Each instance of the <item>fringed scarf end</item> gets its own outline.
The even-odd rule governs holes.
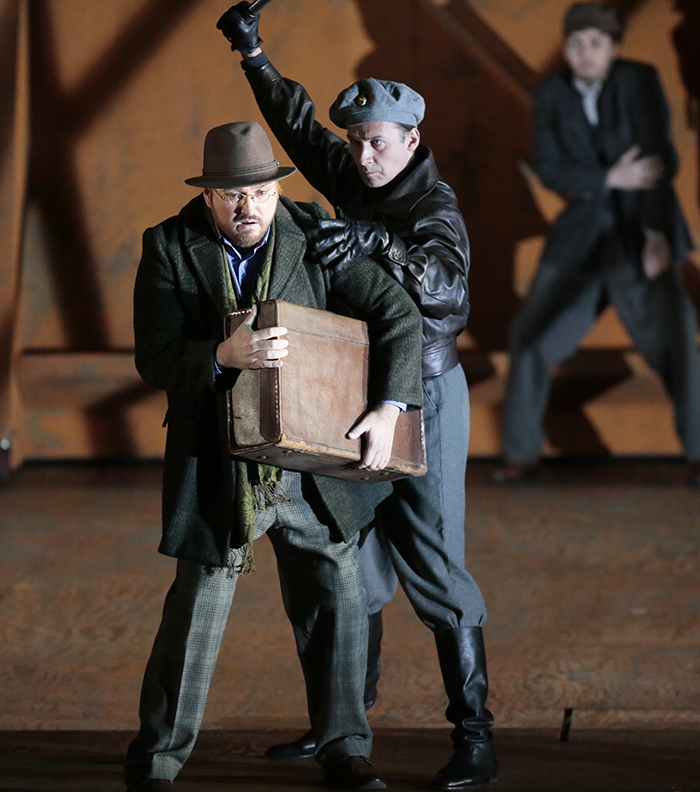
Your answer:
[[[269,482],[256,484],[253,488],[253,493],[255,504],[255,509],[257,513],[284,503],[289,503],[290,499],[286,495],[280,481],[271,481]]]
[[[240,576],[247,575],[255,571],[253,547],[253,542],[249,542],[239,548],[229,548],[227,569],[229,577]]]

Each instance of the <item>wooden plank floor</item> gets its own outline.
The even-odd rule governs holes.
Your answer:
[[[484,591],[490,617],[485,627],[491,686],[489,704],[495,715],[502,768],[498,789],[537,792],[699,791],[700,703],[700,491],[685,487],[683,465],[673,461],[649,463],[547,464],[539,484],[494,490],[486,481],[493,465],[472,463],[468,474],[466,534],[468,567]],[[122,754],[135,728],[140,681],[173,570],[173,561],[159,556],[160,466],[56,466],[25,467],[0,494],[0,790],[120,790]],[[306,728],[303,686],[289,626],[283,614],[273,554],[267,539],[256,544],[257,572],[240,583],[211,691],[201,740],[178,785],[183,790],[319,788],[319,772],[312,761],[288,766],[263,760],[264,746]],[[400,592],[386,610],[380,697],[370,716],[376,735],[375,759],[395,790],[422,789],[447,758],[448,732],[444,719],[445,700],[431,636]],[[560,743],[556,736],[566,707],[574,710],[570,743]]]

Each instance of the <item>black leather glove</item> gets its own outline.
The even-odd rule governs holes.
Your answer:
[[[217,22],[217,27],[229,41],[233,51],[237,50],[241,52],[252,52],[262,44],[262,39],[258,36],[259,13],[250,13],[250,4],[244,0],[224,13]]]
[[[323,266],[339,269],[358,257],[387,253],[392,243],[392,236],[382,223],[352,220],[343,217],[342,219],[320,220],[316,229],[309,233],[309,253]]]

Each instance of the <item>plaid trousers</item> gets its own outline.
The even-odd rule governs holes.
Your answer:
[[[285,471],[282,483],[289,501],[258,514],[256,538],[267,532],[276,554],[284,606],[293,628],[306,683],[309,717],[317,739],[317,759],[321,762],[353,755],[369,757],[372,740],[363,702],[367,647],[366,599],[359,572],[357,538],[347,542],[332,542],[328,527],[319,521],[302,491],[303,475]],[[209,689],[238,577],[227,568],[209,567],[179,559],[175,581],[167,594],[160,626],[145,673],[140,700],[140,731],[128,749],[125,771],[126,784],[137,785],[151,778],[173,780],[191,753],[199,731]]]

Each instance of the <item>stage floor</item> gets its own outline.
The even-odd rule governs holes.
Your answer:
[[[606,790],[700,790],[697,748],[700,744],[700,491],[684,487],[684,468],[676,462],[588,464],[548,463],[538,484],[504,488],[489,486],[490,463],[471,464],[467,480],[466,563],[484,592],[490,615],[485,627],[491,687],[489,705],[494,712],[503,767],[498,787],[508,790]],[[160,465],[119,466],[59,465],[25,467],[0,492],[0,790],[118,790],[123,751],[136,726],[139,685],[175,562],[159,555]],[[312,762],[286,767],[261,760],[263,746],[306,727],[304,692],[290,628],[284,617],[271,545],[265,538],[256,544],[256,572],[240,582],[205,715],[203,738],[182,779],[181,789],[260,789],[318,786],[319,773]],[[385,611],[382,678],[371,721],[377,735],[375,758],[395,789],[422,788],[447,757],[448,730],[444,720],[445,699],[430,631],[421,625],[401,591]],[[569,743],[558,742],[564,711],[573,711]]]
[[[566,743],[559,742],[555,732],[543,730],[501,730],[495,732],[500,761],[499,782],[487,788],[507,792],[693,792],[700,789],[700,763],[697,732],[585,730]],[[29,790],[48,792],[105,792],[124,789],[121,779],[121,765],[129,737],[125,732],[52,732],[0,732],[0,788],[6,792]],[[289,792],[293,790],[322,789],[320,767],[312,760],[284,763],[267,760],[261,755],[269,743],[292,736],[288,731],[204,731],[191,758],[174,787],[181,792]],[[428,789],[432,775],[447,758],[447,733],[435,730],[381,730],[376,734],[373,761],[393,791],[402,792]]]

